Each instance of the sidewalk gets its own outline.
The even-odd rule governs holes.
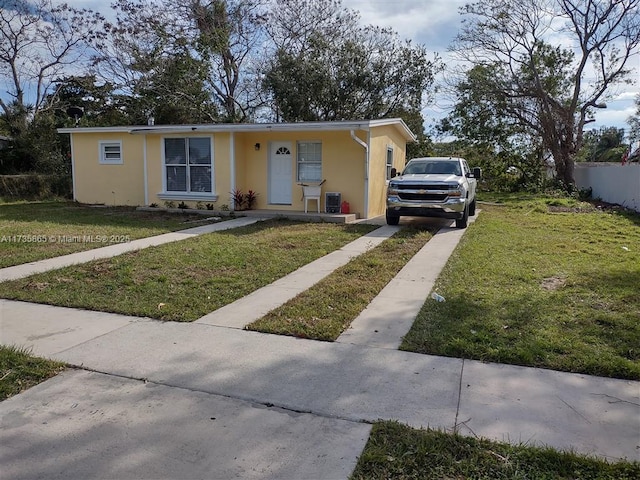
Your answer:
[[[0,300],[0,335],[2,342],[33,346],[34,352],[85,368],[68,371],[0,404],[0,478],[199,478],[348,479],[367,440],[371,424],[379,419],[392,419],[417,427],[433,427],[517,443],[538,443],[611,458],[640,459],[640,382],[634,382],[409,353],[395,350],[464,231],[445,227],[419,252],[334,344],[239,330],[252,318],[214,312],[191,324],[185,324]],[[315,263],[255,295],[263,300],[286,301],[302,279],[309,282],[325,274],[336,255]],[[255,317],[263,306],[250,312],[252,303],[235,305]],[[342,262],[354,254],[340,254]]]

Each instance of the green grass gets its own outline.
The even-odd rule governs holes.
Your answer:
[[[622,462],[610,463],[603,460],[550,449],[522,445],[516,446],[436,431],[412,429],[395,422],[381,422],[374,425],[370,438],[350,480],[404,479],[438,480],[442,479],[513,480],[632,480],[640,477],[640,464],[636,462]]]
[[[24,202],[0,203],[0,247],[2,251],[0,258],[0,268],[21,264],[104,246],[115,243],[142,238],[201,225],[198,221],[204,221],[203,216],[191,216],[176,214],[137,211],[132,207],[105,208],[84,206],[72,202],[58,201]]]
[[[208,234],[195,238],[129,253],[115,257],[32,276],[27,278],[3,283],[0,295],[5,298],[154,318],[175,321],[193,321],[266,285],[308,263],[344,245],[375,228],[370,225],[341,225],[322,223],[305,224],[276,219],[226,231]]]
[[[640,216],[621,212],[608,213],[572,200],[531,198],[526,200],[506,200],[504,206],[483,205],[480,217],[468,230],[437,282],[435,289],[447,299],[445,303],[427,301],[401,347],[408,351],[547,368],[557,370],[629,379],[640,379],[640,297]]]
[[[332,341],[338,337],[387,284],[432,236],[431,232],[410,228],[402,230],[373,249],[357,257],[290,301],[247,326],[249,330],[288,335],[319,340]]]
[[[0,345],[0,401],[17,394],[47,379],[54,376],[65,368],[64,364],[57,362],[31,356],[29,351],[12,346],[6,346]]]

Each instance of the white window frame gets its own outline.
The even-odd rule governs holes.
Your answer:
[[[386,157],[385,161],[386,169],[386,179],[387,181],[391,179],[391,171],[394,165],[394,151],[393,146],[389,145],[386,149]]]
[[[119,165],[123,164],[122,141],[118,140],[104,140],[99,142],[99,163],[105,165]],[[118,147],[119,151],[118,158],[108,158],[107,147]],[[109,152],[112,154],[114,152]]]
[[[171,200],[169,199],[202,200],[217,200],[217,196],[215,192],[215,173],[214,144],[213,137],[209,136],[205,137],[195,135],[191,136],[175,135],[177,136],[168,136],[162,137],[161,144],[162,166],[162,192],[158,194],[159,198]],[[210,157],[211,161],[210,165],[211,173],[211,192],[190,192],[190,166],[201,167],[207,164],[190,164],[187,157],[186,163],[183,165],[186,169],[186,191],[171,191],[167,190],[167,166],[173,166],[166,163],[165,146],[166,139],[186,139],[185,148],[188,156],[188,140],[191,138],[205,138],[209,140],[210,146]]]
[[[298,141],[296,147],[296,178],[298,183],[308,182],[313,183],[320,183],[322,180],[322,142],[318,140],[309,140],[307,141]],[[319,145],[320,149],[320,156],[319,160],[305,160],[301,159],[301,152],[300,145],[302,144],[315,144]],[[301,165],[311,165],[313,164],[319,164],[320,168],[320,174],[318,179],[308,180],[310,179],[301,179]]]

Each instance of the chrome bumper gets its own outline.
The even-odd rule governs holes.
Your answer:
[[[406,201],[402,200],[397,196],[387,196],[387,208],[389,212],[400,215],[417,216],[433,216],[455,218],[463,215],[465,207],[465,198],[450,198],[443,202],[432,202]]]

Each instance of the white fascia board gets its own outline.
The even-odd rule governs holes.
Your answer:
[[[301,122],[297,123],[253,124],[214,124],[192,125],[161,126],[143,127],[137,127],[131,128],[130,133],[135,134],[147,134],[154,133],[171,134],[196,133],[237,132],[304,131],[325,131],[348,130],[356,129],[363,130],[368,130],[368,122]]]
[[[57,133],[67,133],[71,134],[76,133],[129,133],[133,127],[127,127],[119,126],[117,127],[79,127],[61,128],[57,129]]]
[[[349,121],[307,122],[284,123],[226,124],[216,124],[145,126],[139,126],[60,128],[57,133],[118,133],[141,134],[174,134],[197,133],[232,132],[311,131],[361,130],[369,131],[372,127],[394,125],[401,131],[407,140],[415,141],[416,137],[407,126],[402,119],[397,118],[375,120]]]

